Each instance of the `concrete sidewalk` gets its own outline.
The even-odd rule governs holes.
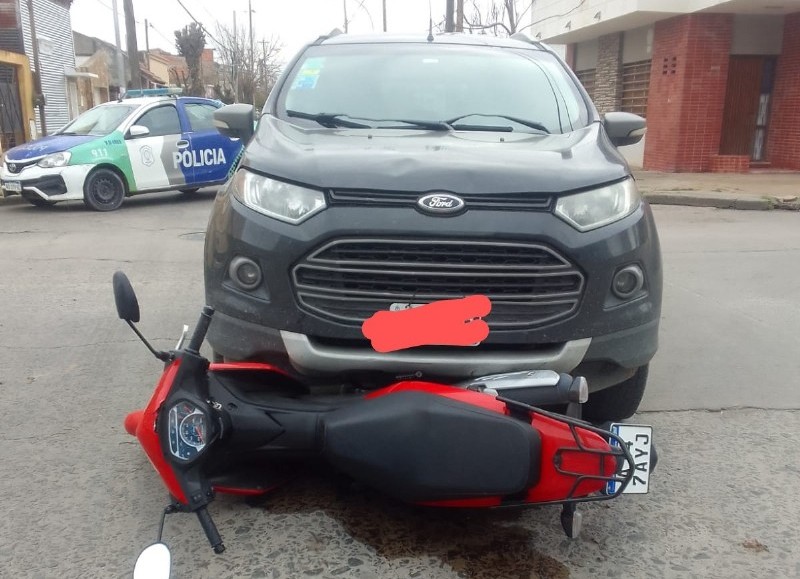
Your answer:
[[[663,173],[638,170],[634,170],[639,189],[651,204],[686,205],[691,206],[759,210],[779,209],[800,210],[800,172],[757,171],[745,174],[715,173]]]

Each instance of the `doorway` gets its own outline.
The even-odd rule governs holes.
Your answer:
[[[766,137],[768,128],[769,110],[774,80],[776,58],[771,56],[730,56],[720,149],[721,155],[748,155],[754,163],[766,161]]]
[[[5,151],[25,142],[25,132],[16,67],[0,63],[0,150]]]

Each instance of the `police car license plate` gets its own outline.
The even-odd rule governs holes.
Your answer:
[[[624,464],[621,473],[625,477],[632,466],[634,472],[633,477],[623,491],[623,494],[646,494],[649,489],[649,479],[651,463],[652,437],[652,426],[613,423],[608,430],[621,438],[625,443],[634,461],[634,465]],[[613,494],[617,489],[618,482],[612,481],[607,484],[606,493]],[[616,440],[612,439],[610,443],[612,447],[618,447]]]
[[[22,189],[20,182],[12,181],[3,181],[2,186],[6,191],[11,192],[20,193]]]

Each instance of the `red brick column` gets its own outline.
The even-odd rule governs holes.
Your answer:
[[[773,167],[800,170],[800,12],[785,16],[782,52],[778,59],[772,99],[772,109],[768,129],[766,154]]]
[[[733,20],[732,15],[697,13],[672,18],[655,23],[647,116],[648,127],[643,164],[645,169],[675,172],[698,172],[708,170],[711,157],[718,154],[722,127]]]

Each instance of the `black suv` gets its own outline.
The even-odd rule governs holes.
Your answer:
[[[390,36],[356,37],[335,33],[306,46],[289,64],[269,97],[254,133],[253,109],[248,105],[230,105],[215,113],[217,127],[226,135],[249,140],[238,170],[216,199],[208,229],[205,252],[206,301],[217,311],[208,337],[218,359],[270,361],[315,388],[353,384],[370,389],[399,376],[457,379],[527,369],[550,369],[587,376],[592,393],[583,413],[593,419],[619,419],[633,415],[643,395],[649,362],[656,352],[662,289],[661,251],[653,218],[616,146],[638,142],[644,132],[644,119],[624,112],[600,116],[575,76],[550,48],[518,35],[507,40],[482,35]],[[362,333],[362,323],[376,312],[478,294],[490,297],[489,338],[474,347],[425,346],[378,354]]]

